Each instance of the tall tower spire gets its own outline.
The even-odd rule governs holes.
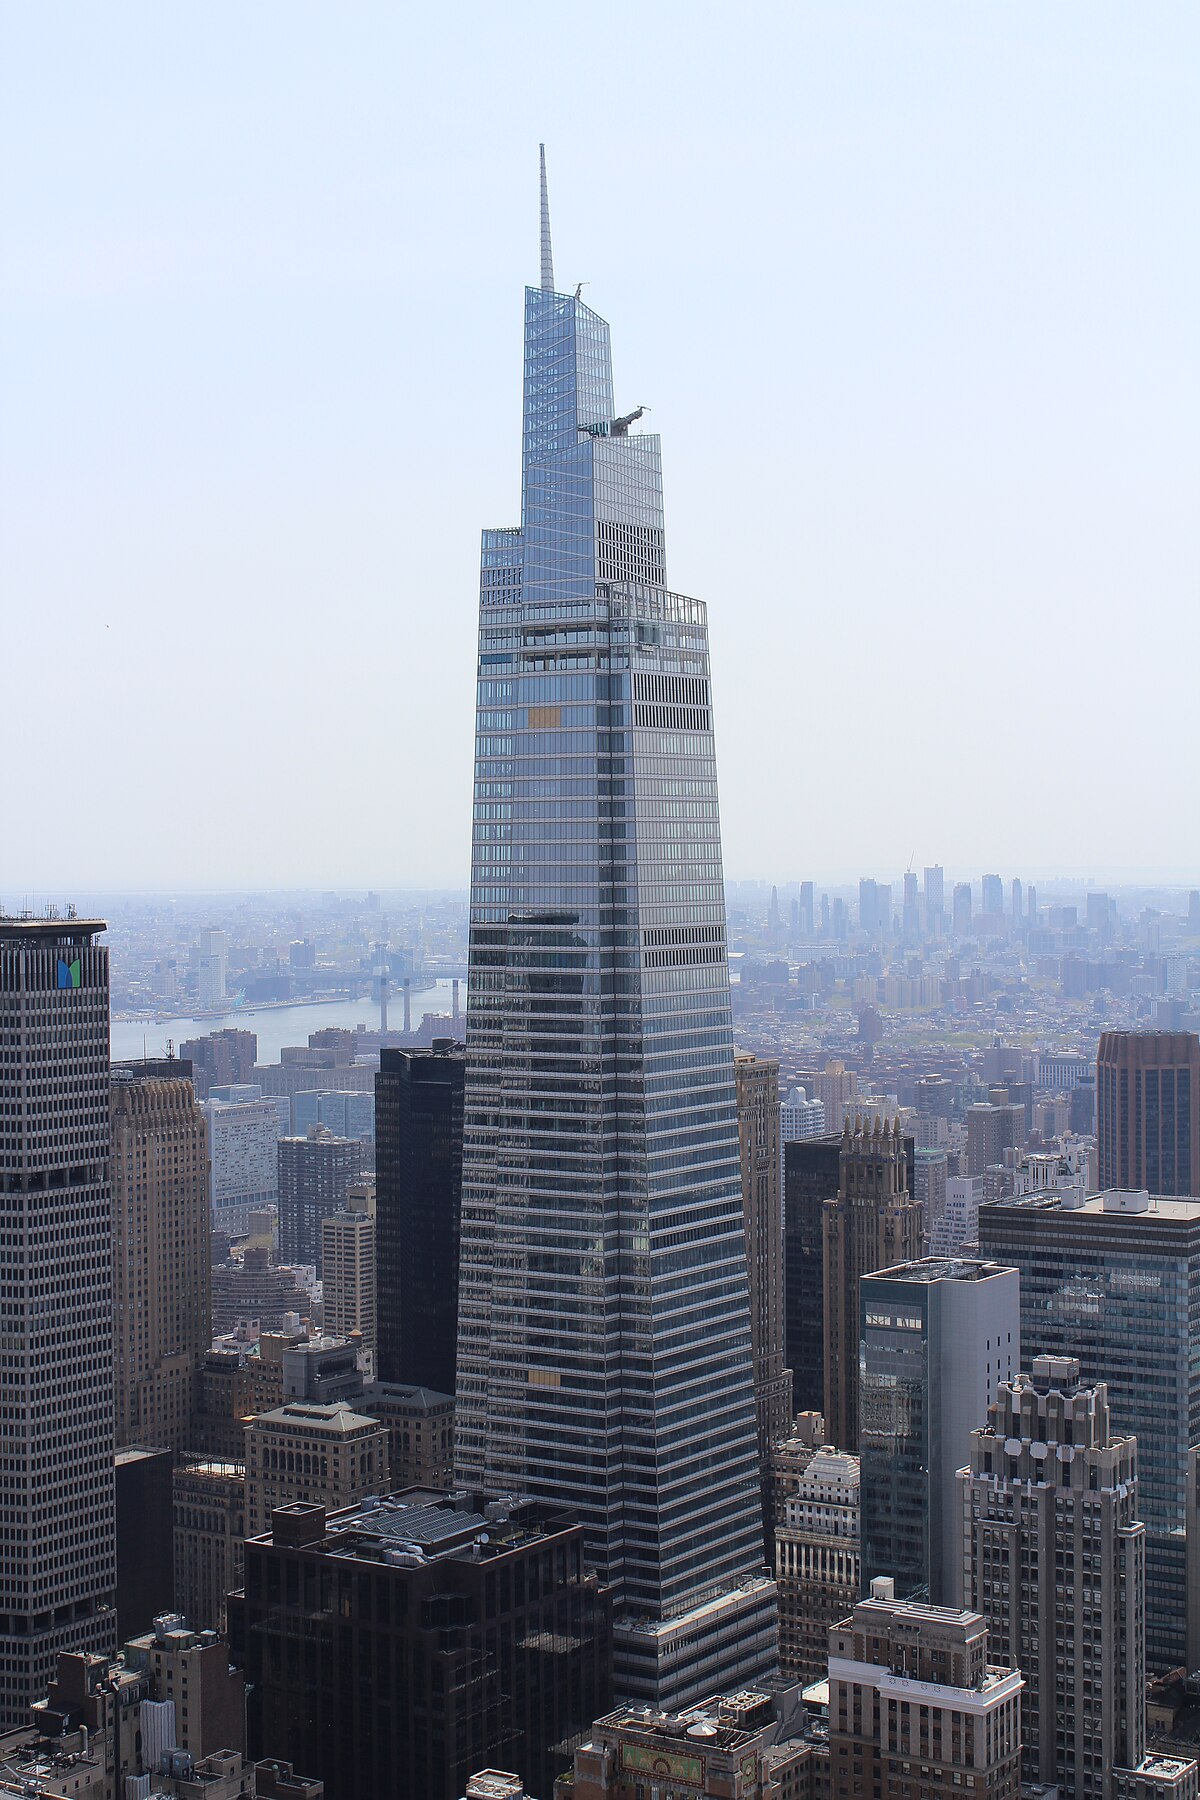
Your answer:
[[[540,282],[541,290],[554,291],[554,280],[546,167],[544,143],[539,145],[540,165]]]

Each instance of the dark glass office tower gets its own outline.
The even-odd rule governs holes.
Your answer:
[[[480,613],[457,1412],[457,1476],[462,1483],[566,1503],[583,1519],[590,1554],[617,1596],[618,1691],[669,1705],[743,1684],[775,1665],[774,1586],[762,1571],[761,1525],[720,842],[705,606],[666,588],[659,438],[629,430],[643,409],[616,417],[607,323],[577,298],[554,291],[543,168],[542,287],[526,290],[522,526],[483,534]]]
[[[0,1366],[4,1450],[0,1470],[0,1723],[5,1728],[27,1724],[30,1702],[45,1694],[59,1651],[116,1653],[112,1219],[110,1180],[108,951],[95,941],[106,928],[101,920],[0,919]]]
[[[376,1228],[377,1374],[380,1381],[422,1386],[447,1395],[454,1392],[455,1380],[463,1142],[464,1054],[461,1046],[441,1040],[429,1053],[383,1048],[376,1084]]]
[[[1097,1139],[1100,1189],[1142,1189],[1161,1195],[1200,1197],[1200,1038],[1193,1032],[1123,1031],[1103,1032],[1097,1056]]]

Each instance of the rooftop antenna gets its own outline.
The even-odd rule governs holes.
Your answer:
[[[554,281],[545,153],[544,143],[539,145],[540,165],[540,284],[543,291],[554,292]]]

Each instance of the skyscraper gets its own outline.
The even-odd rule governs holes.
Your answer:
[[[906,1140],[901,1136],[898,1118],[891,1128],[859,1119],[853,1132],[847,1119],[840,1148],[838,1197],[825,1202],[823,1211],[824,1381],[826,1430],[831,1444],[857,1454],[859,1445],[860,1278],[867,1273],[918,1260],[922,1247],[922,1210],[908,1186]]]
[[[155,1444],[179,1451],[190,1446],[200,1364],[211,1343],[211,1240],[206,1126],[203,1113],[193,1096],[189,1063],[166,1061],[119,1065],[111,1071],[111,1144],[117,1445]]]
[[[1100,1188],[1144,1189],[1161,1195],[1200,1196],[1200,1038],[1193,1032],[1107,1031],[1101,1035],[1097,1063],[1097,1137]]]
[[[842,1137],[831,1134],[801,1141],[789,1141],[784,1143],[785,1197],[784,1255],[785,1304],[785,1361],[792,1371],[792,1412],[821,1411],[825,1402],[824,1360],[825,1354],[823,1281],[825,1203],[836,1199],[839,1189]]]
[[[362,1174],[363,1148],[359,1141],[334,1136],[326,1127],[312,1126],[304,1137],[283,1137],[278,1143],[279,1252],[283,1263],[321,1266],[323,1220],[344,1208],[349,1187]]]
[[[972,1432],[984,1421],[1001,1379],[1015,1377],[1020,1365],[1019,1277],[1016,1270],[981,1261],[928,1259],[862,1276],[861,1284],[860,1395],[861,1559],[864,1586],[881,1574],[892,1577],[901,1598],[920,1598],[941,1606],[962,1603],[962,1523],[956,1473],[969,1457]]]
[[[751,1313],[751,1334],[759,1457],[765,1514],[769,1512],[769,1461],[771,1445],[787,1431],[791,1421],[791,1372],[784,1363],[784,1297],[782,1205],[779,1130],[779,1063],[742,1053],[734,1059],[743,1203]],[[764,1518],[772,1558],[771,1520]]]
[[[944,919],[944,870],[941,865],[926,866],[923,872],[925,919],[926,936],[933,937],[940,935]]]
[[[1105,1386],[1081,1381],[1079,1362],[1069,1357],[1035,1356],[1032,1374],[1004,1380],[982,1426],[972,1434],[969,1465],[958,1476],[968,1606],[977,1608],[989,1621],[993,1654],[1026,1676],[1022,1713],[1023,1777],[1029,1783],[1057,1784],[1066,1796],[1104,1796],[1114,1767],[1137,1767],[1145,1751],[1144,1526],[1138,1521],[1137,1440],[1111,1431]]]
[[[3,1336],[4,1455],[0,1473],[0,1723],[5,1729],[25,1723],[29,1706],[47,1688],[59,1651],[116,1652],[111,1198],[108,1165],[110,1143],[108,951],[95,941],[106,927],[101,920],[0,920],[0,1188],[4,1229],[0,1233],[0,1332]]]
[[[414,1384],[443,1393],[454,1393],[459,1282],[465,1060],[462,1047],[439,1039],[430,1053],[383,1048],[376,1086],[376,1283],[377,1375],[382,1382]]]
[[[1200,1201],[1111,1192],[1080,1201],[1073,1192],[1045,1192],[981,1206],[977,1220],[981,1254],[1019,1268],[1022,1345],[1027,1358],[1040,1354],[1078,1358],[1085,1383],[1105,1383],[1113,1427],[1138,1439],[1139,1516],[1146,1526],[1146,1653],[1151,1674],[1183,1665],[1186,1658],[1186,1527],[1189,1448],[1200,1439]]]
[[[482,546],[455,1468],[460,1483],[568,1504],[583,1521],[590,1554],[615,1593],[618,1692],[669,1706],[740,1685],[775,1666],[775,1587],[764,1573],[723,890],[705,607],[666,588],[659,438],[630,431],[643,409],[616,415],[607,324],[578,298],[555,292],[543,162],[541,287],[526,290],[522,525],[484,533]]]

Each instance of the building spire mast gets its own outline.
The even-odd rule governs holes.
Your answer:
[[[539,145],[540,163],[540,283],[542,291],[553,292],[554,280],[546,167],[544,143]]]

